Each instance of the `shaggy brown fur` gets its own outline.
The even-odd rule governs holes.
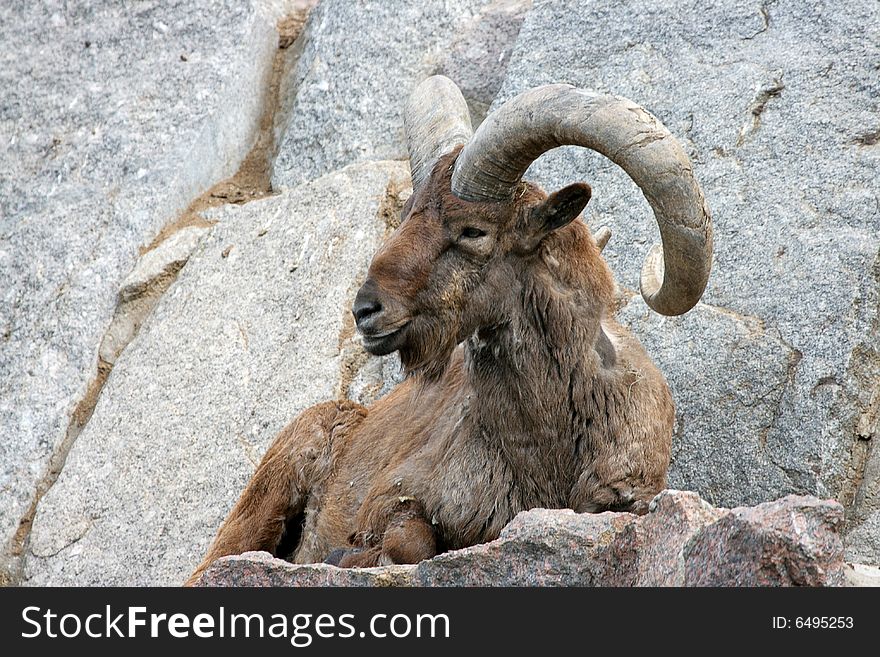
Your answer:
[[[442,551],[492,540],[518,512],[535,507],[645,512],[648,501],[665,486],[674,411],[668,386],[636,340],[609,316],[613,291],[612,276],[585,224],[574,220],[590,198],[588,185],[572,185],[550,196],[525,182],[511,203],[465,203],[451,194],[450,175],[457,151],[439,159],[431,177],[411,198],[400,227],[376,255],[354,308],[367,350],[379,355],[399,350],[408,375],[405,381],[368,409],[350,402],[325,403],[307,410],[277,437],[192,578],[220,556],[262,549],[300,563],[323,561],[340,547],[333,559],[343,566],[413,563]]]

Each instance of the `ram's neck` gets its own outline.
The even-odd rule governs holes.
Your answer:
[[[585,411],[598,371],[610,363],[602,348],[609,347],[599,325],[610,298],[610,275],[601,259],[600,276],[591,275],[590,267],[567,261],[564,254],[569,253],[556,244],[557,249],[546,249],[530,267],[523,268],[509,293],[514,296],[509,316],[497,324],[478,331],[466,344],[465,368],[472,393],[468,411],[469,419],[484,440],[495,444],[513,466],[536,477],[547,471],[549,483],[556,476],[561,490],[571,483],[565,473],[573,475],[581,442],[592,419]]]
[[[518,426],[530,431],[521,437],[526,440],[537,430],[546,429],[561,430],[573,419],[568,410],[576,400],[571,399],[573,380],[590,378],[601,363],[595,347],[600,334],[600,312],[591,307],[584,291],[555,289],[535,281],[525,283],[520,290],[521,302],[517,312],[501,323],[480,330],[467,341],[465,352],[465,366],[473,396],[472,405],[478,405],[482,422],[507,427],[513,434]]]

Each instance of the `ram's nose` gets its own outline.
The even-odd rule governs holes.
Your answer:
[[[360,289],[357,294],[352,308],[352,312],[358,329],[364,334],[369,334],[375,327],[376,321],[380,318],[383,308],[378,292],[377,285],[369,278]]]

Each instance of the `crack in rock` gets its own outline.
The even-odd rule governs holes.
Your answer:
[[[762,26],[755,32],[750,35],[742,37],[745,40],[751,40],[759,35],[767,32],[770,25],[770,14],[766,3],[762,3],[758,10],[762,21]]]
[[[259,127],[254,144],[233,176],[215,185],[191,203],[184,212],[160,231],[149,245],[141,249],[141,257],[121,287],[114,316],[100,343],[95,375],[73,412],[65,437],[51,455],[47,471],[38,482],[34,499],[19,523],[16,533],[0,558],[0,585],[14,585],[22,581],[24,573],[24,556],[29,546],[31,529],[41,500],[58,479],[71,449],[93,415],[103,389],[117,360],[134,338],[159,301],[175,280],[191,254],[204,236],[216,222],[203,217],[201,213],[206,209],[228,204],[243,204],[272,194],[271,183],[271,170],[277,151],[275,132],[281,80],[294,64],[285,54],[301,33],[312,4],[307,2],[277,22],[278,43],[266,87]],[[86,529],[73,543],[85,534]]]
[[[783,72],[780,71],[774,75],[772,83],[760,88],[749,109],[750,113],[750,118],[741,129],[736,146],[742,146],[748,140],[752,138],[761,126],[761,117],[769,101],[780,96],[785,88],[783,80]]]
[[[863,302],[873,317],[865,336],[865,340],[856,346],[851,353],[845,379],[847,385],[842,387],[838,403],[848,400],[855,408],[855,414],[849,418],[851,434],[846,470],[839,497],[847,510],[848,536],[851,532],[857,536],[861,525],[880,512],[880,451],[877,446],[878,429],[880,429],[880,335],[880,251],[873,264],[867,287],[868,292]],[[848,549],[856,548],[855,543],[871,543],[869,539],[864,538],[848,545]],[[871,533],[870,528],[866,526],[861,533]]]
[[[746,328],[750,335],[756,336],[764,334],[766,330],[766,323],[764,319],[758,316],[741,314],[731,309],[724,307],[700,302],[709,311],[727,316],[740,323]]]
[[[880,128],[863,134],[857,137],[852,141],[859,146],[867,147],[877,145],[880,141]]]

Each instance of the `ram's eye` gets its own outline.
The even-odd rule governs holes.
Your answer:
[[[473,239],[482,237],[486,235],[486,232],[478,228],[472,227],[465,227],[460,235],[464,238]]]

